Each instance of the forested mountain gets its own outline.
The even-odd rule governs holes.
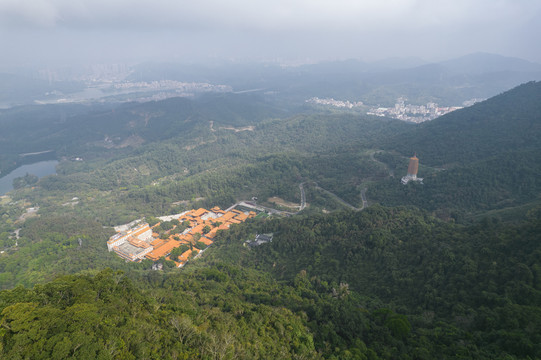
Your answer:
[[[229,245],[227,251],[214,253],[221,259],[237,259],[238,263],[270,272],[278,279],[305,289],[307,297],[313,287],[332,285],[332,295],[349,305],[363,309],[340,314],[341,305],[324,315],[317,306],[305,301],[306,310],[314,332],[316,343],[335,335],[350,345],[357,336],[383,357],[401,358],[445,358],[460,355],[465,358],[503,358],[505,353],[521,358],[540,357],[539,343],[541,286],[539,280],[539,209],[530,213],[526,222],[516,226],[488,220],[472,226],[464,227],[442,223],[423,213],[404,208],[388,208],[374,207],[360,213],[336,213],[331,216],[318,216],[265,223],[262,230],[276,233],[272,244],[259,247],[247,253]],[[396,323],[388,329],[398,342],[391,349],[378,342],[385,337],[370,325],[370,307],[386,307],[408,316],[409,325]],[[235,243],[238,234],[227,234],[224,243]],[[247,227],[244,237],[248,237],[251,229]],[[272,297],[264,297],[261,301],[272,301]]]
[[[541,175],[541,165],[538,160],[541,155],[541,82],[530,82],[474,106],[453,112],[434,120],[413,127],[380,143],[389,152],[376,154],[376,158],[386,163],[400,175],[405,175],[408,157],[416,153],[421,163],[419,177],[424,177],[424,185],[418,184],[401,185],[392,178],[372,185],[368,193],[374,201],[389,205],[408,204],[439,212],[442,217],[454,217],[457,221],[465,215],[516,207],[540,201],[541,188],[538,180]]]
[[[225,94],[144,103],[52,106],[8,109],[2,112],[2,144],[6,169],[23,152],[54,150],[61,161],[56,174],[0,198],[0,358],[207,359],[421,359],[444,358],[491,359],[531,359],[541,357],[541,271],[539,182],[541,149],[539,141],[540,83],[531,82],[474,106],[418,126],[346,111],[324,111],[288,106],[257,93]],[[151,270],[152,261],[129,263],[107,251],[106,241],[115,231],[110,227],[146,216],[161,216],[203,206],[229,206],[236,201],[258,197],[258,203],[277,208],[276,197],[291,203],[290,215],[301,197],[302,183],[308,208],[294,215],[252,219],[218,235],[215,244],[180,271],[166,260],[162,271]],[[419,175],[425,183],[399,184],[409,157],[416,151],[421,161]],[[260,233],[274,233],[273,242],[252,248],[244,245]],[[12,140],[23,130],[27,143]]]
[[[213,267],[194,272],[164,276],[147,272],[148,277],[137,277],[138,286],[124,274],[106,269],[91,276],[83,275],[62,277],[52,282],[29,289],[18,288],[0,293],[3,331],[0,340],[0,353],[3,358],[60,359],[230,359],[234,358],[253,359],[270,358],[313,359],[320,358],[314,347],[313,337],[306,327],[304,316],[282,307],[259,304],[243,299],[244,292],[248,289],[258,292],[262,286],[267,290],[279,287],[263,274],[245,273],[238,268],[228,266],[218,269]]]
[[[416,152],[426,165],[435,166],[446,166],[454,164],[463,165],[482,160],[512,151],[536,150],[541,148],[541,82],[529,82],[506,92],[470,107],[452,112],[434,120],[420,124],[383,142],[386,149],[391,149],[408,156]]]
[[[527,73],[529,74],[541,71],[541,64],[535,63],[522,59],[497,55],[479,52],[467,55],[454,59],[443,61],[440,64],[447,69],[447,71],[457,74],[463,73],[470,74],[482,74],[493,73],[510,72]]]
[[[107,157],[117,154],[124,154],[129,150],[144,143],[160,141],[180,136],[186,138],[198,135],[193,132],[197,126],[208,127],[211,120],[215,121],[218,126],[242,126],[255,123],[268,118],[285,116],[288,111],[266,103],[260,96],[249,94],[224,94],[203,96],[194,100],[183,98],[174,98],[158,102],[84,105],[50,105],[17,107],[0,111],[0,122],[3,130],[0,136],[0,171],[5,173],[26,161],[18,154],[55,150],[57,156],[75,156],[88,158]]]
[[[541,315],[538,304],[541,300],[539,232],[539,212],[532,212],[524,223],[516,225],[487,221],[468,227],[443,223],[422,212],[410,209],[373,207],[362,213],[339,212],[332,215],[250,222],[223,234],[209,255],[178,273],[161,273],[134,266],[127,274],[107,270],[92,274],[63,277],[30,290],[18,288],[0,293],[3,330],[0,351],[6,357],[59,358],[168,358],[236,358],[422,359],[459,357],[469,359],[536,358],[540,356]],[[274,242],[250,250],[242,244],[257,232],[274,232]]]

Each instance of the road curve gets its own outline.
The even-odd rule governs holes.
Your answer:
[[[304,183],[301,183],[300,182],[299,187],[301,194],[301,204],[300,202],[299,212],[305,209],[306,205],[306,199],[304,187]]]

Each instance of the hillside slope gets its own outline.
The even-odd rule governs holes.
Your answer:
[[[334,337],[336,341],[352,346],[358,337],[383,358],[455,358],[459,353],[461,358],[485,359],[513,357],[518,359],[540,357],[541,302],[541,250],[537,235],[540,231],[539,210],[532,211],[522,224],[512,225],[489,220],[467,227],[442,223],[422,212],[405,208],[386,208],[375,206],[363,212],[341,212],[325,216],[315,216],[268,222],[262,225],[226,234],[212,258],[237,263],[269,272],[285,283],[300,288],[302,300],[298,306],[308,314],[316,344],[320,346]],[[370,312],[380,306],[406,315],[412,327],[402,324],[387,334],[372,323]],[[254,231],[275,233],[272,243],[245,251],[238,239],[249,238]],[[316,292],[330,291],[338,303],[324,312],[314,301]],[[262,303],[273,303],[278,296],[257,296]],[[352,311],[357,306],[361,311]]]
[[[406,186],[400,185],[399,176],[371,185],[368,195],[371,200],[387,205],[414,205],[440,213],[443,218],[454,217],[456,221],[465,214],[473,215],[497,209],[511,208],[541,201],[541,186],[538,180],[541,175],[541,164],[538,160],[541,154],[541,82],[530,82],[476,105],[443,116],[431,122],[421,124],[382,141],[385,152],[375,156],[387,164],[400,176],[405,176],[409,157],[416,153],[421,165],[418,176],[424,178],[424,185],[412,182]]]
[[[406,156],[410,156],[416,152],[423,163],[432,166],[440,166],[450,164],[466,164],[511,151],[541,149],[541,82],[529,82],[485,101],[464,109],[452,112],[430,122],[423,123],[384,142],[385,149],[395,150]]]
[[[126,274],[109,270],[62,277],[31,289],[17,288],[0,292],[0,322],[3,326],[0,354],[5,357],[54,358],[176,358],[212,359],[216,358],[369,359],[422,359],[445,358],[482,359],[531,359],[541,357],[541,281],[539,208],[520,224],[512,225],[489,221],[466,227],[442,222],[417,209],[375,207],[362,212],[338,212],[333,214],[269,220],[252,220],[219,235],[215,244],[201,259],[189,264],[181,271],[150,271],[147,264],[128,264]],[[274,232],[273,242],[251,249],[242,244],[261,232]]]

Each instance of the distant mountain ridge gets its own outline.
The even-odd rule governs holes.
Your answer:
[[[484,53],[476,53],[440,62],[429,62],[413,57],[402,58],[398,57],[372,61],[349,59],[291,66],[275,62],[267,63],[221,62],[209,64],[145,63],[131,67],[123,76],[129,74],[124,80],[130,82],[173,80],[183,82],[199,82],[231,86],[236,91],[241,91],[258,89],[267,95],[267,101],[277,101],[288,106],[297,106],[312,97],[330,97],[341,100],[360,101],[372,105],[393,106],[398,97],[406,97],[410,103],[419,105],[434,102],[446,106],[455,106],[473,98],[487,98],[525,82],[541,79],[541,64],[516,58]],[[32,103],[36,100],[51,102],[89,88],[81,81],[62,81],[31,79],[20,75],[0,74],[0,107]],[[115,101],[111,96],[105,101]]]
[[[541,72],[541,64],[536,63],[517,58],[485,53],[474,53],[457,58],[441,62],[439,64],[449,71],[456,73],[479,74],[485,73],[514,71],[515,72]]]
[[[138,66],[132,75],[132,79],[155,80],[165,77],[182,81],[200,81],[230,85],[237,91],[249,89],[262,88],[272,93],[271,99],[279,99],[298,104],[311,97],[330,97],[341,100],[362,101],[370,105],[394,105],[398,97],[407,97],[409,102],[415,104],[425,104],[431,101],[448,106],[458,105],[473,98],[489,98],[525,82],[541,79],[541,64],[535,63],[520,59],[485,53],[476,53],[454,59],[438,62],[427,62],[417,58],[393,58],[370,62],[354,59],[332,61],[294,66],[281,66],[277,63],[251,64],[224,63],[212,66],[167,64],[166,68],[158,64],[146,64]]]

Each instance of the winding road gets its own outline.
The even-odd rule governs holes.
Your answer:
[[[382,152],[380,151],[372,151],[370,154],[370,159],[375,162],[380,164],[389,172],[389,176],[392,177],[394,177],[394,171],[390,169],[390,167],[385,163],[378,160],[374,158],[375,153]]]
[[[256,203],[251,201],[240,201],[234,204],[224,211],[226,212],[231,210],[240,205],[241,206],[254,209],[254,210],[263,211],[267,212],[271,214],[284,214],[289,216],[298,214],[306,208],[306,194],[304,186],[307,182],[303,182],[299,184],[300,193],[301,195],[299,211],[295,212],[296,213],[286,211],[278,210],[273,208],[267,207],[260,205],[256,205]],[[339,197],[335,194],[319,186],[317,182],[313,182],[312,183],[316,189],[321,191],[329,195],[336,201],[342,205],[354,211],[361,211],[368,207],[368,202],[366,196],[366,188],[361,189],[362,207],[358,208],[350,204]]]
[[[224,211],[226,212],[231,210],[240,205],[244,207],[249,208],[260,211],[264,211],[270,214],[284,214],[289,216],[298,214],[306,208],[306,194],[304,186],[307,182],[299,183],[299,187],[301,195],[301,201],[299,211],[293,213],[293,212],[284,211],[256,204],[251,201],[240,201],[234,204]],[[362,206],[360,209],[348,203],[339,197],[335,194],[325,189],[320,187],[316,182],[310,182],[314,184],[316,189],[321,191],[327,194],[343,206],[348,208],[354,211],[359,211],[363,210],[368,207],[368,204],[365,193],[367,189],[365,188],[361,190]]]
[[[299,212],[305,209],[306,205],[306,199],[304,187],[304,183],[300,183],[302,184],[299,184],[299,188],[301,193],[301,201],[300,205]]]

